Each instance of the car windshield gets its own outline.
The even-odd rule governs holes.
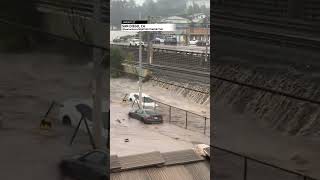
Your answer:
[[[150,103],[154,102],[151,98],[147,97],[144,97],[144,102],[146,103]]]
[[[148,115],[156,115],[157,113],[155,111],[149,110],[144,110],[144,113]]]

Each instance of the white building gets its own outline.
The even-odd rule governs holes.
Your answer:
[[[163,35],[168,35],[175,36],[177,39],[178,43],[184,43],[185,41],[185,34],[186,30],[189,26],[191,21],[189,19],[177,16],[172,16],[165,18],[161,20],[162,23],[175,24],[176,26],[176,31],[172,32],[162,32]]]
[[[201,22],[203,20],[207,17],[204,13],[195,13],[194,15],[190,15],[189,18],[193,20],[191,21],[198,23],[196,22]]]

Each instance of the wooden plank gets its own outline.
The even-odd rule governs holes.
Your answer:
[[[161,155],[160,152],[156,151],[154,152],[146,153],[142,154],[132,155],[123,157],[119,157],[120,162],[121,166],[121,170],[126,170],[139,168],[151,166],[159,166],[164,164],[165,162],[165,161]]]
[[[111,172],[113,172],[117,171],[121,169],[121,165],[119,159],[117,155],[111,155],[110,158],[110,168]]]
[[[171,165],[182,164],[194,162],[202,161],[205,159],[199,155],[193,150],[181,150],[183,151],[178,151],[172,152],[162,153],[162,155],[165,160],[165,165]]]

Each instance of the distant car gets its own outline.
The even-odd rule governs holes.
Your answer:
[[[198,41],[199,40],[190,40],[189,43],[191,45],[196,45]]]
[[[154,44],[160,44],[162,42],[158,39],[153,39],[152,42]]]
[[[118,43],[122,41],[121,39],[113,39],[113,42]]]
[[[197,42],[196,41],[196,45],[199,46],[204,46],[209,45],[206,41],[200,40]]]
[[[164,42],[165,45],[177,45],[177,39],[174,37],[169,37],[165,39]]]
[[[106,152],[102,150],[94,150],[83,154],[64,158],[61,162],[60,161],[59,168],[62,175],[61,176],[74,178],[80,180],[106,180],[108,179],[107,174],[108,174],[107,169],[107,162],[109,161],[108,156],[110,155]]]
[[[86,99],[76,98],[74,99],[70,99],[65,101],[61,103],[61,106],[59,110],[59,119],[63,125],[76,127],[77,126],[82,115],[81,114],[78,109],[83,108],[87,109],[92,112],[93,103],[92,99]],[[102,134],[105,138],[109,127],[107,120],[108,119],[109,113],[107,109],[107,101],[103,100],[102,104],[102,108],[101,110],[102,114],[103,126],[106,131]],[[88,125],[90,130],[92,129],[92,113],[89,113],[88,117],[87,118]],[[87,132],[86,131],[85,127],[83,122],[79,129],[85,130],[83,131]]]
[[[138,39],[132,39],[129,41],[129,45],[132,46],[139,46],[140,44],[140,40]],[[141,40],[141,45],[144,46],[144,42],[142,41]]]
[[[163,123],[163,120],[162,115],[153,110],[149,109],[150,110],[144,109],[137,109],[135,110],[131,110],[128,115],[130,117],[128,118],[133,118],[141,121],[146,124],[152,124],[159,123]]]
[[[158,107],[158,105],[155,101],[151,99],[151,97],[146,94],[142,93],[143,103],[142,101],[143,108],[153,108]],[[130,93],[127,98],[128,101],[132,102],[137,101],[135,102],[139,103],[139,93]]]
[[[156,42],[160,43],[164,43],[165,40],[159,37],[157,37],[153,40]]]

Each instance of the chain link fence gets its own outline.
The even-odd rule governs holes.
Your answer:
[[[210,136],[210,118],[209,118],[205,116],[194,113],[180,108],[174,107],[170,105],[154,100],[155,101],[157,105],[155,108],[156,111],[160,113],[163,117],[164,122],[167,122],[183,128],[202,133],[208,136]]]

